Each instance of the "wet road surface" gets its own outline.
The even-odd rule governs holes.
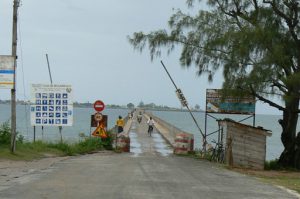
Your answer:
[[[151,138],[147,133],[147,126],[145,122],[138,124],[134,122],[130,132],[132,153],[123,153],[105,152],[89,155],[74,157],[58,162],[50,167],[46,170],[33,172],[29,175],[21,177],[15,180],[13,186],[7,187],[0,190],[0,198],[3,199],[61,199],[69,198],[71,199],[94,198],[117,199],[210,199],[294,199],[298,197],[289,194],[285,191],[276,187],[262,183],[251,177],[229,171],[207,161],[172,155],[172,150],[164,141],[155,130]]]
[[[133,121],[131,129],[129,133],[130,139],[130,151],[135,157],[148,154],[155,154],[163,156],[168,156],[172,154],[173,150],[171,146],[167,144],[165,140],[162,137],[157,131],[155,128],[150,137],[146,129],[148,128],[145,117],[142,121],[143,122],[139,123],[137,121]]]

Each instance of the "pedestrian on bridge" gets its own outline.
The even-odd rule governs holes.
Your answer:
[[[118,133],[124,132],[123,131],[124,125],[124,121],[122,117],[123,116],[119,116],[118,121],[117,119],[116,124],[118,128]]]

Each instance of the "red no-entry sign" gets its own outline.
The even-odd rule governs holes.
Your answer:
[[[105,107],[105,105],[101,100],[97,100],[94,104],[94,109],[99,112],[103,111]]]

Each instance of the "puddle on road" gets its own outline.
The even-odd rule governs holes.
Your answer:
[[[155,147],[157,152],[161,154],[163,156],[167,156],[173,153],[173,152],[172,148],[168,145],[167,146],[166,142],[159,133],[154,133],[156,134],[152,134],[154,135],[152,136],[155,143]]]
[[[154,147],[156,152],[163,156],[168,156],[173,153],[173,150],[171,146],[169,146],[159,133],[154,133],[151,138],[148,139],[152,139],[154,143]],[[135,132],[136,127],[137,126],[133,125],[129,133],[130,141],[130,152],[133,153],[133,156],[136,157],[142,154],[142,148],[141,144],[138,140],[138,137],[136,131]]]
[[[134,124],[133,122],[130,129],[133,130],[137,129],[136,128],[135,122]]]
[[[141,145],[137,140],[137,135],[135,131],[130,131],[129,135],[130,139],[130,152],[134,154],[132,155],[135,156],[135,157],[142,153],[141,146]]]

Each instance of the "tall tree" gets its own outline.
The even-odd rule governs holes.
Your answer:
[[[128,103],[127,106],[128,109],[133,109],[135,107],[133,103]]]
[[[169,29],[158,30],[148,33],[136,32],[128,39],[134,48],[141,51],[148,46],[152,59],[160,55],[162,46],[171,52],[176,45],[182,48],[180,59],[181,65],[188,67],[192,65],[196,65],[198,75],[208,74],[208,80],[212,81],[215,72],[221,67],[223,68],[224,82],[223,89],[240,89],[254,96],[258,99],[283,112],[283,119],[279,120],[282,130],[281,138],[284,148],[279,160],[280,164],[285,167],[292,167],[300,169],[300,133],[296,134],[296,130],[299,112],[300,74],[300,8],[297,0],[207,0],[208,10],[201,10],[199,0],[187,0],[187,5],[194,8],[199,6],[199,12],[194,15],[186,14],[179,10],[169,18]],[[280,98],[282,102],[277,102],[276,98]]]

